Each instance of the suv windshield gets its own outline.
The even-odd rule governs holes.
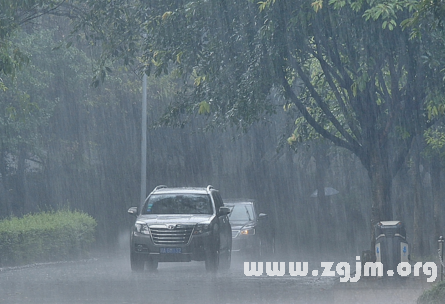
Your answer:
[[[142,211],[142,214],[212,214],[213,212],[212,206],[209,195],[203,194],[154,194],[149,197],[148,202],[146,202]]]
[[[229,215],[229,219],[232,221],[251,221],[253,220],[255,215],[254,214],[253,210],[252,205],[248,204],[236,204],[234,205],[228,205],[228,206],[231,210],[230,214]]]

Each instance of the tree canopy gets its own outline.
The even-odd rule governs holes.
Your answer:
[[[78,19],[78,29],[85,29],[93,41],[102,43],[103,49],[101,66],[106,67],[107,60],[123,58],[125,63],[138,62],[147,74],[174,73],[183,84],[176,103],[171,104],[164,118],[167,123],[180,121],[186,113],[204,113],[212,124],[227,122],[244,127],[281,108],[295,106],[310,128],[336,145],[348,149],[358,156],[369,173],[373,187],[374,203],[373,221],[393,218],[390,200],[391,180],[403,163],[415,136],[422,134],[429,123],[425,104],[435,96],[442,94],[442,89],[435,80],[435,72],[424,59],[438,41],[425,33],[421,39],[412,39],[410,31],[404,30],[400,22],[411,18],[413,5],[402,5],[398,2],[381,2],[369,1],[349,2],[332,0],[327,3],[320,1],[304,1],[272,0],[256,3],[252,1],[146,1],[130,0],[122,2],[98,1],[83,1],[90,10],[83,19]],[[284,96],[285,104],[278,104],[276,94]]]

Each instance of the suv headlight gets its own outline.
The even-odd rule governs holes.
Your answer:
[[[148,225],[144,223],[140,223],[136,222],[135,225],[135,230],[139,233],[149,235],[150,233]]]
[[[197,224],[194,229],[193,234],[196,235],[202,234],[210,231],[210,225],[208,224]]]

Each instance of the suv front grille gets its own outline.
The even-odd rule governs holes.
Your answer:
[[[174,229],[162,228],[150,228],[150,233],[151,233],[154,244],[159,245],[180,245],[188,243],[192,232],[194,227],[175,227]]]

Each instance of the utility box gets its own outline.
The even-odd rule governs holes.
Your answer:
[[[375,246],[376,262],[380,262],[383,264],[384,274],[386,275],[388,270],[392,270],[396,276],[397,274],[397,267],[400,262],[409,262],[409,247],[406,238],[406,231],[403,223],[399,221],[381,221],[375,225],[375,230],[376,242]]]

